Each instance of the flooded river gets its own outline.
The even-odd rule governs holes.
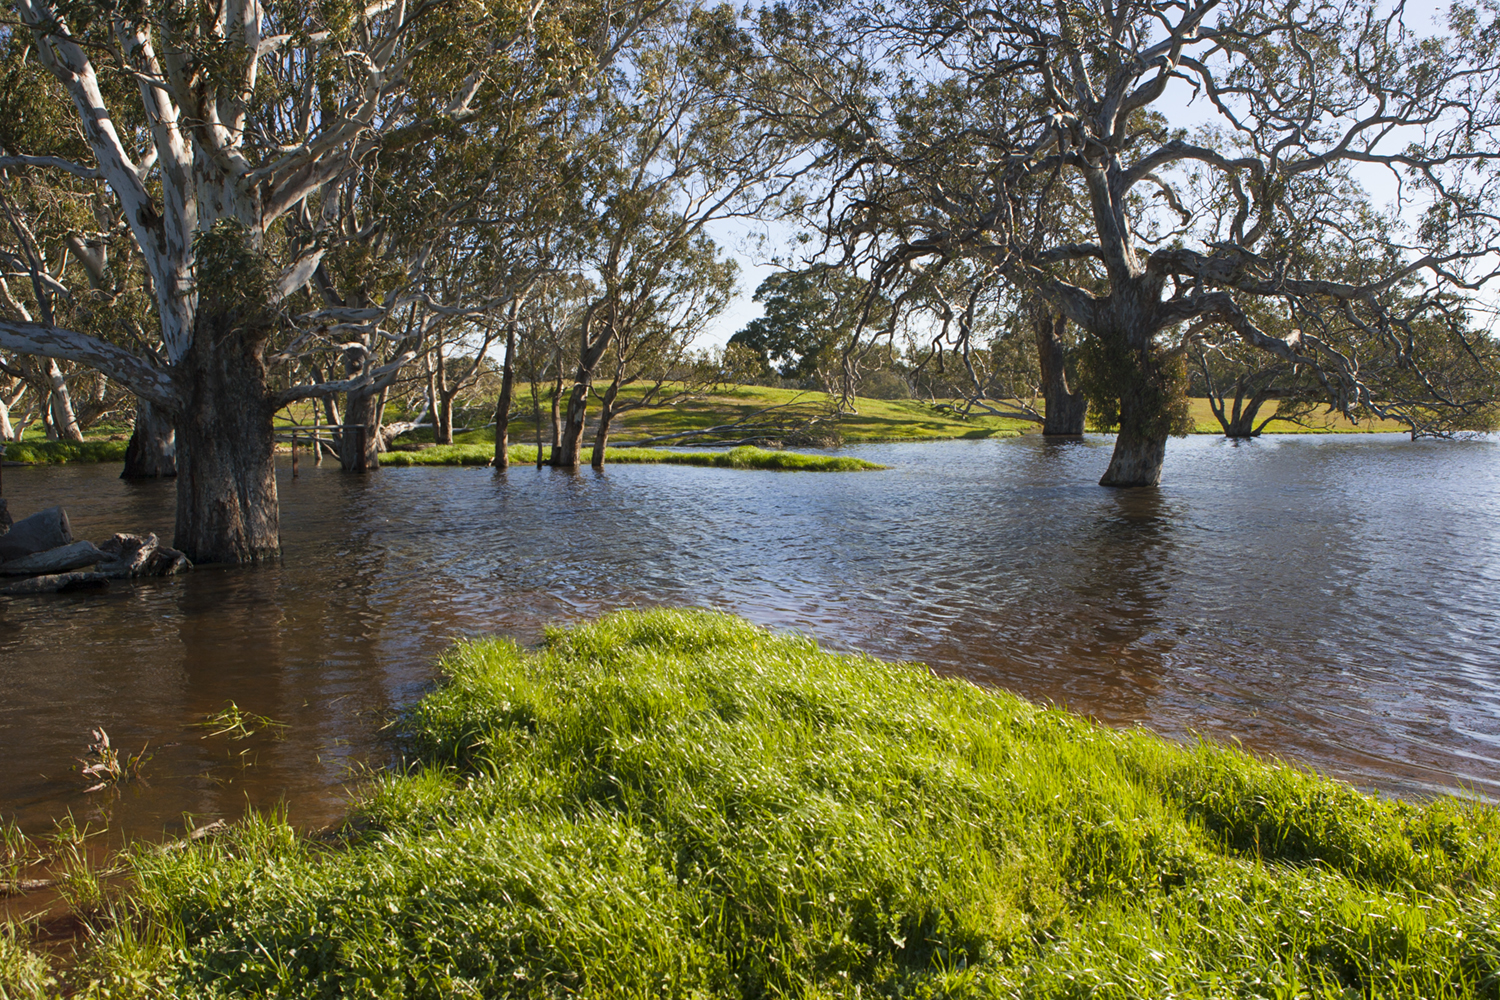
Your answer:
[[[118,585],[110,592],[0,603],[0,814],[39,834],[66,813],[123,834],[153,836],[245,810],[282,806],[307,828],[336,822],[359,770],[391,759],[381,725],[433,683],[433,660],[454,637],[497,631],[535,642],[544,627],[627,606],[708,605],[881,656],[925,661],[939,670],[1084,712],[1115,726],[1144,725],[1179,739],[1198,733],[1310,764],[1366,787],[1414,797],[1462,788],[1500,797],[1500,446],[1493,442],[1415,443],[1389,436],[1296,437],[1235,444],[1208,436],[1172,442],[1160,491],[1109,491],[1094,485],[1109,457],[1107,440],[1051,445],[1038,438],[858,447],[848,452],[892,466],[888,472],[826,476],[630,465],[574,474],[552,470],[390,469],[359,477],[303,463],[299,480],[282,469],[283,564],[253,569],[199,569],[183,578]],[[5,469],[4,492],[17,516],[57,502],[69,508],[76,536],[101,541],[117,530],[171,534],[173,485],[120,483],[117,466]],[[76,767],[96,725],[129,753],[150,743],[142,780],[91,794]],[[200,723],[230,706],[286,724],[216,734]]]

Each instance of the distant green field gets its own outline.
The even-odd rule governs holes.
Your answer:
[[[856,399],[853,412],[835,415],[827,393],[738,385],[669,406],[628,411],[613,425],[612,440],[627,445],[660,437],[659,446],[672,447],[735,442],[747,439],[790,447],[832,447],[858,443],[1006,437],[1039,431],[1035,421],[987,415],[976,410],[965,420],[950,407],[914,400]],[[6,460],[43,464],[123,461],[128,429],[112,426],[100,429],[82,443],[46,441],[34,427],[23,442],[7,445]],[[382,465],[487,465],[493,452],[493,428],[482,428],[456,434],[454,446],[417,452],[398,451],[382,458]],[[1406,428],[1392,421],[1369,421],[1354,425],[1338,414],[1316,413],[1301,424],[1274,419],[1264,433],[1344,433],[1401,432]],[[511,421],[512,461],[517,464],[535,462],[535,425],[525,415]],[[660,462],[670,464],[716,464],[720,460],[672,457],[680,452],[642,452],[612,447],[609,462]],[[1206,399],[1190,400],[1196,434],[1222,433]],[[305,403],[279,414],[278,433],[312,424],[315,412]],[[402,435],[401,444],[428,444],[434,439],[430,427]],[[761,458],[759,467],[812,467],[787,460],[781,466]],[[708,438],[672,436],[724,428]],[[623,396],[641,391],[629,386]],[[1015,404],[1001,403],[1000,408],[1018,408]],[[483,405],[473,412],[486,413]]]
[[[699,451],[689,452],[627,447],[606,449],[607,464],[664,464],[741,469],[789,471],[854,471],[877,470],[885,467],[864,460],[840,456],[811,455],[795,452],[743,446],[726,451]],[[428,447],[417,451],[398,451],[382,454],[381,465],[389,467],[430,466],[485,466],[491,464],[495,453],[492,441]],[[533,445],[511,445],[510,456],[512,465],[535,465],[537,448]]]

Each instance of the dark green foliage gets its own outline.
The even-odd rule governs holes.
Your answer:
[[[207,230],[198,232],[194,238],[195,284],[199,294],[199,310],[207,315],[224,317],[233,325],[263,326],[269,322],[270,305],[276,298],[277,267],[246,226],[232,219],[219,219]]]
[[[1133,421],[1132,431],[1145,438],[1162,438],[1189,434],[1194,430],[1187,394],[1189,384],[1184,357],[1152,347],[1144,351],[1133,348],[1119,338],[1092,337],[1081,339],[1078,348],[1078,387],[1088,401],[1090,420],[1097,429],[1108,432],[1120,428],[1122,419]]]
[[[552,633],[535,653],[497,639],[461,644],[442,661],[450,681],[403,720],[419,765],[405,776],[384,775],[367,788],[351,842],[339,849],[313,846],[277,820],[252,820],[218,842],[138,856],[140,902],[175,934],[157,953],[167,995],[206,997],[692,996],[1299,997],[1495,997],[1500,959],[1500,816],[1490,807],[1448,798],[1424,807],[1377,801],[1340,784],[1217,746],[1177,747],[1141,730],[1119,732],[912,667],[825,653],[807,639],[774,635],[726,615],[695,610],[616,614],[596,625]]]
[[[863,285],[850,277],[834,272],[801,271],[772,274],[758,286],[753,300],[764,304],[765,313],[730,338],[729,343],[750,351],[759,361],[766,376],[774,372],[784,378],[806,380],[816,378],[820,366],[830,365],[835,352],[860,323],[863,306]],[[882,301],[869,322],[877,324],[884,320],[886,305]]]

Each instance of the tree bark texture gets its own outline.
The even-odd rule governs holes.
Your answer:
[[[560,446],[563,426],[562,421],[561,404],[563,393],[563,379],[560,373],[554,384],[550,399],[551,433],[549,445],[554,453]]]
[[[178,465],[175,545],[195,563],[242,563],[273,559],[279,554],[279,511],[274,466],[273,403],[261,354],[264,331],[236,329],[233,317],[200,310],[192,343],[178,367],[184,402],[177,423]]]
[[[48,358],[48,379],[51,392],[48,411],[50,435],[56,439],[77,442],[83,441],[83,435],[76,416],[68,386],[64,375],[56,360]]]
[[[29,388],[23,381],[14,395],[8,400],[0,394],[0,442],[18,440],[16,427],[12,423],[10,416],[11,409],[19,403]]]
[[[596,437],[591,458],[591,467],[601,470],[605,463],[605,456],[612,419],[615,415],[614,405],[619,391],[619,383],[612,383],[606,392],[602,405]]]
[[[581,463],[581,446],[586,418],[589,387],[586,374],[580,371],[580,380],[576,382],[569,397],[565,420],[558,445],[553,449],[552,466],[565,468],[578,468]]]
[[[128,480],[176,477],[177,473],[176,458],[176,433],[170,416],[146,400],[137,398],[134,428],[126,450],[123,470],[120,478]]]
[[[1065,317],[1047,310],[1037,310],[1032,316],[1043,384],[1044,410],[1043,436],[1081,436],[1084,431],[1088,403],[1082,393],[1072,391],[1068,382],[1066,368],[1066,344],[1063,337],[1067,322]]]
[[[1159,415],[1139,400],[1140,392],[1132,392],[1121,398],[1120,425],[1110,463],[1100,482],[1100,486],[1123,487],[1154,487],[1160,483],[1168,433],[1155,429],[1160,423]]]
[[[379,457],[382,441],[380,430],[381,391],[366,388],[347,392],[343,418],[344,426],[338,437],[340,466],[343,471],[365,471],[379,468]],[[357,431],[360,426],[365,428],[364,434]]]
[[[90,541],[81,540],[16,558],[0,562],[0,576],[24,576],[57,574],[95,565],[109,557]]]

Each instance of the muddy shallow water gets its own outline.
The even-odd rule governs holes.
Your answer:
[[[282,805],[301,826],[336,822],[349,782],[393,753],[381,725],[433,683],[433,660],[454,637],[492,631],[535,642],[543,627],[626,606],[699,605],[725,608],[771,626],[801,629],[832,645],[928,662],[937,669],[1072,707],[1114,725],[1143,724],[1178,738],[1200,733],[1302,761],[1387,793],[1420,796],[1463,788],[1500,797],[1500,446],[1493,441],[1415,444],[1395,436],[1295,437],[1238,444],[1206,437],[1172,441],[1160,491],[1108,491],[1093,485],[1109,457],[1106,439],[1057,446],[1037,439],[866,446],[848,452],[893,466],[883,473],[821,475],[629,465],[576,475],[552,470],[390,469],[359,477],[303,463],[299,480],[282,470],[283,563],[254,569],[200,569],[180,579],[118,585],[110,592],[0,603],[0,816],[42,833],[65,812],[125,835],[161,836],[194,822]],[[56,502],[69,508],[76,536],[102,540],[117,530],[171,532],[172,484],[121,484],[117,466],[5,469],[5,495],[18,516]],[[92,794],[75,768],[95,725],[131,753],[150,741],[142,780]],[[230,704],[286,724],[242,738],[198,725]]]

